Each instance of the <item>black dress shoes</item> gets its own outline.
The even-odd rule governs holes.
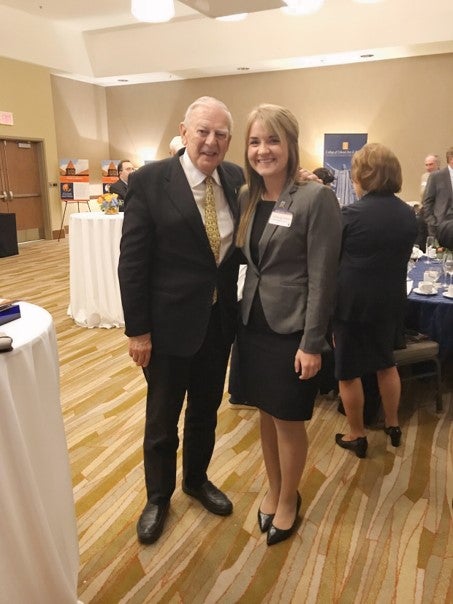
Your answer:
[[[190,488],[184,485],[182,487],[183,492],[199,501],[206,509],[212,513],[223,516],[230,515],[234,509],[232,503],[224,493],[222,492],[209,481],[206,481],[204,484],[197,488]]]
[[[155,543],[162,533],[170,505],[169,502],[162,504],[155,504],[148,501],[137,523],[137,532],[138,538],[141,543],[148,544]]]
[[[335,437],[336,443],[341,447],[355,452],[356,456],[360,458],[365,458],[367,449],[368,448],[367,437],[359,437],[351,441],[343,440],[344,434],[337,433]]]
[[[292,525],[289,529],[280,529],[271,522],[267,534],[267,544],[268,546],[276,544],[289,538],[293,533],[297,524],[299,511],[301,506],[301,495],[297,492],[296,510],[295,515],[294,521]]]
[[[267,532],[272,522],[275,515],[276,514],[269,514],[263,513],[259,508],[258,510],[258,521],[259,527],[262,533],[263,533]]]
[[[396,447],[400,446],[400,443],[402,434],[401,430],[399,426],[394,427],[390,426],[391,427],[385,427],[384,430],[386,434],[390,436],[392,446]]]

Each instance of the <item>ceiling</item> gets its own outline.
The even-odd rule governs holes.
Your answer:
[[[105,86],[111,86],[321,66],[453,52],[453,0],[436,0],[431,11],[425,0],[383,0],[377,3],[360,4],[355,0],[326,0],[324,5],[317,13],[306,16],[290,16],[280,11],[282,0],[193,0],[175,1],[176,14],[171,22],[159,24],[138,23],[130,13],[130,0],[0,0],[0,56],[45,66],[55,74]],[[225,13],[230,14],[253,10],[246,20],[237,22],[220,22],[212,17]]]

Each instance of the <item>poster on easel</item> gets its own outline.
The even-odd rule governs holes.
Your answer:
[[[59,161],[60,187],[60,196],[63,201],[84,201],[88,202],[90,198],[89,179],[89,159],[70,159],[64,158]]]
[[[114,160],[110,159],[108,160],[101,160],[102,187],[102,193],[104,194],[110,192],[110,185],[118,180],[118,165],[121,160]]]
[[[364,146],[367,142],[367,133],[359,133],[355,134],[324,134],[324,166],[334,174],[335,178],[332,187],[341,205],[348,205],[354,202],[356,198],[353,188],[350,174],[351,168],[351,162],[353,154]]]

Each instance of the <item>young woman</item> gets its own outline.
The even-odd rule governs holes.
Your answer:
[[[268,481],[268,490],[258,512],[258,521],[262,532],[267,532],[267,544],[271,545],[288,538],[294,531],[301,502],[298,490],[307,455],[307,439],[304,422],[311,418],[318,387],[318,375],[321,365],[321,353],[328,348],[325,338],[333,302],[341,236],[341,223],[338,202],[331,189],[313,181],[298,182],[299,153],[298,144],[298,123],[292,113],[283,107],[265,104],[252,111],[247,122],[245,163],[247,184],[240,196],[241,218],[237,240],[248,262],[241,309],[242,319],[238,336],[239,361],[245,400],[259,409],[262,448]]]

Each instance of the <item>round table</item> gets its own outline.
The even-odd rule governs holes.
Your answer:
[[[433,262],[425,258],[421,258],[416,264],[409,273],[409,277],[413,282],[413,288],[408,297],[408,302],[406,314],[406,323],[407,327],[415,329],[429,336],[430,338],[439,343],[439,356],[442,360],[453,357],[453,299],[444,296],[446,288],[440,287],[436,295],[423,295],[417,294],[414,290],[423,279],[423,275]],[[439,266],[438,262],[434,262],[435,266]]]
[[[55,330],[51,315],[43,308],[20,301],[21,318],[0,326],[0,330],[13,338],[13,350],[0,354],[0,583],[0,601],[17,604],[47,604],[51,602],[62,604],[77,602],[77,581],[79,561],[77,532],[69,460],[60,403],[59,370]]]
[[[78,325],[89,328],[96,327],[102,327],[107,328],[124,326],[124,320],[117,271],[123,220],[123,213],[108,215],[100,212],[71,213],[69,225],[70,279],[70,302],[68,313]]]

